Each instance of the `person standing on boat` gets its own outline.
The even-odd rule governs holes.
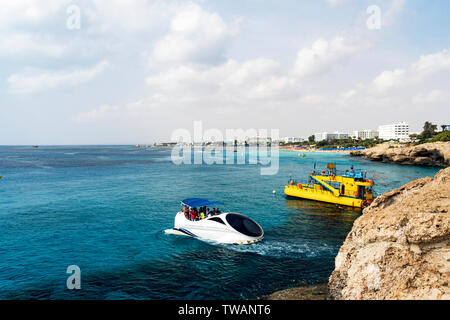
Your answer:
[[[198,221],[199,219],[199,214],[197,208],[194,208],[194,215],[195,221]]]
[[[353,165],[350,167],[350,173],[351,175],[355,174],[354,168]]]
[[[190,220],[189,219],[189,208],[188,210],[187,206],[183,206],[182,210],[180,211],[183,212],[185,215],[186,219]]]

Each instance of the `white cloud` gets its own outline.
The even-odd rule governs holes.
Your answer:
[[[387,11],[383,14],[382,19],[382,25],[385,26],[390,26],[395,23],[395,21],[400,13],[402,12],[406,3],[406,0],[392,0],[391,4]]]
[[[16,73],[9,76],[7,81],[11,90],[15,92],[28,93],[63,86],[74,86],[89,81],[108,68],[110,64],[106,61],[102,61],[91,68],[68,71],[47,72],[27,74],[28,73]]]
[[[296,102],[299,95],[298,84],[288,71],[282,69],[279,63],[270,59],[261,58],[240,63],[234,60],[229,60],[220,65],[206,66],[190,64],[174,66],[146,78],[146,82],[151,92],[148,96],[137,101],[119,106],[104,105],[76,115],[74,120],[81,123],[107,121],[113,121],[119,118],[127,121],[140,123],[164,116],[172,117],[175,112],[187,112],[186,116],[190,116],[196,112],[225,115],[240,113],[244,110],[255,108],[259,110],[270,109],[275,104],[286,99]]]
[[[351,99],[357,94],[357,90],[353,89],[349,89],[351,90],[346,91],[342,93],[341,93],[340,97],[345,101]]]
[[[242,63],[232,60],[218,66],[203,67],[192,65],[186,65],[174,67],[155,75],[149,76],[146,81],[152,91],[166,97],[166,101],[175,99],[180,103],[195,103],[199,102],[205,106],[211,103],[211,107],[221,107],[232,104],[245,104],[260,99],[274,99],[279,98],[293,91],[295,86],[295,80],[282,70],[280,66],[276,61],[268,59],[256,59]]]
[[[419,58],[419,60],[412,65],[411,70],[416,76],[420,81],[427,77],[432,75],[437,72],[444,71],[450,68],[450,49],[445,49],[442,51],[434,54],[424,55]]]
[[[156,25],[163,20],[167,19],[176,9],[178,5],[170,1],[156,0],[135,0],[131,1],[125,0],[93,0],[93,7],[86,6],[86,10],[83,9],[91,22],[99,29],[105,31],[109,31],[114,28],[118,27],[128,31],[134,31],[145,30],[150,31],[151,26]]]
[[[101,120],[103,120],[109,117],[114,117],[118,115],[119,113],[120,108],[117,106],[106,105],[102,105],[98,107],[86,112],[82,112],[80,113],[75,117],[75,121],[81,123],[95,122]]]
[[[321,39],[317,40],[310,48],[300,49],[294,68],[283,68],[279,62],[273,59],[261,58],[240,62],[230,59],[221,64],[213,65],[192,64],[187,62],[174,65],[146,78],[146,82],[152,93],[152,98],[145,101],[144,106],[158,105],[170,108],[176,107],[201,109],[202,108],[213,109],[223,113],[252,108],[263,109],[268,109],[284,104],[291,107],[300,103],[318,105],[330,101],[327,95],[315,94],[307,91],[307,85],[304,80],[305,77],[323,73],[342,63],[346,59],[367,47],[363,42],[350,40],[342,37],[336,37],[328,41]],[[137,112],[142,109],[133,108],[133,111]]]
[[[326,2],[332,6],[336,6],[353,1],[351,0],[325,0]]]
[[[155,111],[157,106],[161,106],[164,101],[158,99],[158,95],[153,95],[153,96],[126,104],[122,106],[105,104],[99,106],[88,111],[78,113],[73,120],[79,123],[97,123],[105,121],[119,120],[123,120],[128,117],[132,117],[139,120],[145,114],[149,112]]]
[[[314,94],[308,94],[302,97],[301,96],[300,102],[310,105],[319,105],[325,103],[329,101],[328,97],[324,95]]]
[[[321,38],[315,41],[310,48],[305,48],[299,51],[297,55],[297,58],[294,69],[297,76],[303,77],[312,76],[326,72],[336,65],[341,63],[351,56],[357,53],[368,46],[360,41],[352,40],[339,36],[330,40],[326,40]]]
[[[445,101],[449,101],[450,95],[443,92],[443,91],[435,89],[427,93],[420,93],[414,96],[411,100],[412,103],[416,105],[424,105],[436,103],[440,103]]]
[[[427,78],[437,73],[450,69],[450,51],[446,49],[442,51],[434,54],[424,55],[420,57],[418,61],[414,62],[408,69],[398,69],[391,71],[384,71],[377,76],[373,81],[373,85],[377,91],[385,92],[387,90],[395,88],[401,88],[422,83]]]
[[[70,2],[67,0],[15,0],[13,1],[2,1],[0,8],[0,20],[2,24],[25,22],[34,22],[41,21],[58,12],[61,8],[65,8]]]
[[[360,110],[375,110],[381,115],[385,112],[406,112],[410,115],[417,115],[417,113],[426,113],[427,108],[435,108],[431,110],[445,110],[445,103],[450,97],[445,91],[436,89],[423,93],[418,93],[414,94],[415,90],[419,89],[431,76],[450,69],[450,50],[444,50],[437,53],[422,56],[407,68],[399,68],[392,70],[383,71],[371,81],[367,83],[359,83],[350,89],[339,93],[334,93],[330,90],[324,91],[321,95],[321,100],[317,99],[316,100],[310,99],[311,104],[316,103],[332,105],[337,108],[354,112],[360,112]],[[422,109],[412,107],[419,105]],[[308,102],[306,99],[301,102]]]
[[[0,38],[0,55],[8,55],[12,56],[25,54],[29,56],[33,56],[37,54],[46,56],[51,57],[60,57],[67,49],[67,47],[54,43],[50,37],[46,36],[33,35],[27,34],[13,34],[8,36]]]
[[[407,80],[405,76],[406,72],[404,69],[395,69],[397,70],[389,71],[384,71],[377,76],[373,81],[373,83],[378,90],[380,91],[384,91],[390,88],[397,87],[399,87],[405,85],[405,81]]]
[[[123,119],[134,118],[126,124],[131,132],[141,120],[144,128],[151,122],[153,130],[164,132],[174,124],[173,114],[183,108],[183,117],[180,121],[189,121],[191,117],[199,116],[227,126],[239,121],[244,125],[254,125],[264,121],[296,132],[306,127],[335,125],[331,117],[354,126],[354,118],[362,119],[367,115],[381,120],[393,106],[406,109],[433,103],[431,107],[442,108],[446,96],[443,83],[427,83],[427,89],[440,88],[429,92],[424,88],[407,89],[421,83],[441,70],[448,70],[448,54],[447,50],[431,55],[423,56],[414,63],[396,68],[379,68],[380,62],[385,61],[385,42],[379,41],[373,51],[363,56],[360,52],[368,48],[368,43],[379,38],[360,32],[369,39],[353,39],[347,36],[320,38],[298,51],[296,60],[287,62],[293,44],[298,43],[299,33],[307,25],[285,21],[274,30],[260,21],[265,17],[251,14],[240,39],[239,23],[199,4],[178,1],[146,0],[127,1],[123,0],[81,0],[74,4],[81,6],[82,30],[69,31],[65,29],[66,7],[74,1],[46,0],[16,0],[1,5],[0,20],[8,25],[0,37],[0,56],[19,57],[4,63],[10,75],[7,82],[11,91],[27,93],[48,89],[73,86],[90,81],[106,70],[108,62],[94,64],[107,57],[120,65],[116,69],[126,81],[139,81],[141,75],[140,64],[150,60],[151,72],[146,79],[148,94],[144,94],[141,100],[126,104],[122,101],[115,105],[102,105],[76,116],[75,120],[80,123],[111,122],[112,128]],[[405,0],[383,0],[383,25],[393,25],[404,10]],[[343,27],[343,34],[357,34],[354,30],[345,33],[345,26],[339,26],[340,19],[330,19],[319,32],[325,35],[331,31]],[[267,42],[276,43],[276,49],[263,52],[267,47],[254,42],[254,31],[267,34]],[[83,101],[101,93],[95,86],[83,86]],[[352,0],[323,0],[333,7],[348,3],[361,5]],[[317,118],[324,117],[319,121],[304,121],[298,126],[298,117],[307,118],[312,114]],[[366,79],[364,85],[353,84],[373,73],[375,79]],[[276,12],[273,19],[289,19],[287,15]],[[398,47],[389,58],[395,59],[402,55]],[[315,77],[335,70],[330,77]],[[74,67],[89,60],[88,67]],[[367,17],[365,10],[359,10],[364,21]],[[133,60],[137,53],[142,55],[139,61]],[[30,69],[34,66],[41,66],[44,70]],[[126,86],[119,87],[113,90],[126,90]],[[244,15],[248,13],[245,8],[239,11]],[[64,66],[59,71],[55,64]],[[26,26],[23,21],[34,22]],[[351,111],[344,116],[342,110]],[[59,107],[56,99],[53,108]],[[14,101],[17,96],[7,96]],[[151,132],[146,129],[139,133]],[[356,56],[358,61],[350,61]],[[262,58],[269,55],[272,59]],[[396,88],[405,90],[388,90]]]
[[[157,42],[155,46],[151,57],[150,64],[154,61],[159,62],[184,62],[207,63],[223,61],[226,47],[227,40],[237,32],[235,26],[228,26],[217,13],[204,11],[198,4],[190,4],[179,8],[179,9],[171,21],[170,32]]]

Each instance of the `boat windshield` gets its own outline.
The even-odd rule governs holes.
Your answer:
[[[230,226],[236,230],[237,231],[245,235],[252,237],[258,237],[262,235],[262,231],[258,224],[257,224],[252,220],[244,216],[238,214],[230,213],[226,215],[226,219]]]

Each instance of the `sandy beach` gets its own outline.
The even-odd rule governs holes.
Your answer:
[[[285,151],[293,152],[306,153],[312,153],[316,152],[321,153],[343,153],[348,154],[353,151],[349,150],[321,150],[317,149],[312,151],[308,151],[304,149],[299,149],[295,147],[287,146],[280,146],[280,150]]]

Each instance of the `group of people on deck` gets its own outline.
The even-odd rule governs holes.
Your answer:
[[[194,208],[190,208],[187,206],[182,207],[182,211],[185,215],[186,219],[187,219],[191,221],[197,221],[205,219],[205,218],[220,214],[221,214],[221,212],[219,208],[214,208],[211,210],[205,206],[198,208],[200,209]]]

